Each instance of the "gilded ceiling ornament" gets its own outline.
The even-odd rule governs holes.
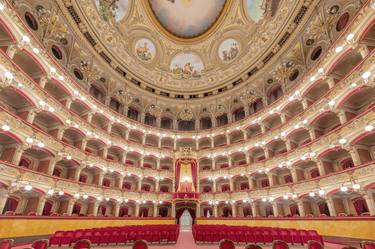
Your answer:
[[[213,104],[209,106],[209,112],[215,117],[217,117],[223,115],[226,111],[226,110],[224,106],[225,105],[219,104],[217,105]]]
[[[155,104],[151,104],[148,108],[148,113],[156,117],[160,117],[162,112],[162,108],[159,106]]]
[[[128,92],[126,88],[125,88],[116,92],[114,96],[116,97],[119,102],[125,106],[129,106],[133,101],[134,99],[133,95]]]
[[[49,10],[39,5],[37,8],[37,13],[39,21],[39,22],[44,29],[44,32],[43,37],[50,35],[54,38],[58,40],[65,39],[68,33],[68,29],[65,23],[60,22],[60,17],[56,14],[58,13],[53,13]]]
[[[182,120],[187,121],[192,120],[194,117],[194,115],[190,107],[186,106],[179,114],[179,118]]]
[[[99,70],[92,66],[90,66],[88,62],[84,60],[83,59],[80,63],[80,68],[83,73],[86,77],[88,81],[89,82],[94,81],[100,78],[101,74],[101,73]]]
[[[293,72],[294,68],[294,64],[292,63],[283,63],[283,64],[278,66],[275,71],[272,72],[272,74],[276,80],[283,82],[285,82],[285,80],[289,78],[289,75]]]
[[[247,89],[241,94],[239,98],[240,98],[241,101],[245,104],[251,103],[257,96],[255,90],[250,88],[248,89]]]

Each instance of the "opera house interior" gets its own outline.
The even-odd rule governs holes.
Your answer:
[[[0,0],[0,249],[94,248],[223,249],[375,249],[375,0]]]

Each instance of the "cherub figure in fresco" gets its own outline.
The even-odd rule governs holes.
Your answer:
[[[193,65],[189,62],[187,62],[184,66],[183,73],[184,71],[184,75],[185,74],[191,75],[193,71]]]

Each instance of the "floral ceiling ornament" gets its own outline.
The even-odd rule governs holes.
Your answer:
[[[209,106],[209,110],[212,116],[217,117],[223,115],[226,111],[224,105],[220,104],[216,105],[213,104]]]
[[[181,120],[188,121],[192,120],[194,117],[194,115],[190,107],[186,106],[179,114],[179,117]]]
[[[240,100],[245,104],[247,104],[251,102],[257,97],[256,92],[254,89],[250,88],[246,89],[240,96]]]
[[[84,60],[83,59],[80,63],[80,68],[82,72],[83,72],[86,77],[88,81],[89,82],[94,81],[100,78],[101,74],[101,72],[99,70],[92,66],[90,66],[88,62]]]
[[[117,91],[114,95],[120,103],[124,105],[125,106],[127,106],[132,103],[134,99],[133,95],[128,92],[127,88],[124,87],[123,89]]]
[[[155,104],[151,104],[148,108],[148,113],[156,117],[160,117],[162,112],[162,108],[159,106]]]
[[[289,75],[293,72],[294,68],[294,65],[295,64],[287,62],[289,63],[284,63],[278,66],[275,71],[272,72],[272,74],[276,80],[283,82],[287,79],[288,79]]]

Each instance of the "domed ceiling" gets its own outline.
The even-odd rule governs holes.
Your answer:
[[[253,76],[256,72],[260,71],[281,48],[297,26],[294,22],[297,13],[307,5],[305,0],[202,0],[83,0],[71,2],[64,0],[67,7],[73,4],[76,16],[80,19],[76,26],[100,58],[118,72],[116,84],[122,83],[131,90],[140,89],[154,95],[177,100],[193,99],[197,100],[226,92],[228,93],[239,85],[247,87],[242,92],[250,92],[253,96],[264,90],[260,86],[264,80]]]
[[[192,38],[201,35],[212,27],[223,11],[226,1],[224,0],[203,0],[205,1],[197,0],[150,0],[149,3],[153,13],[161,25],[169,32],[181,38]]]

